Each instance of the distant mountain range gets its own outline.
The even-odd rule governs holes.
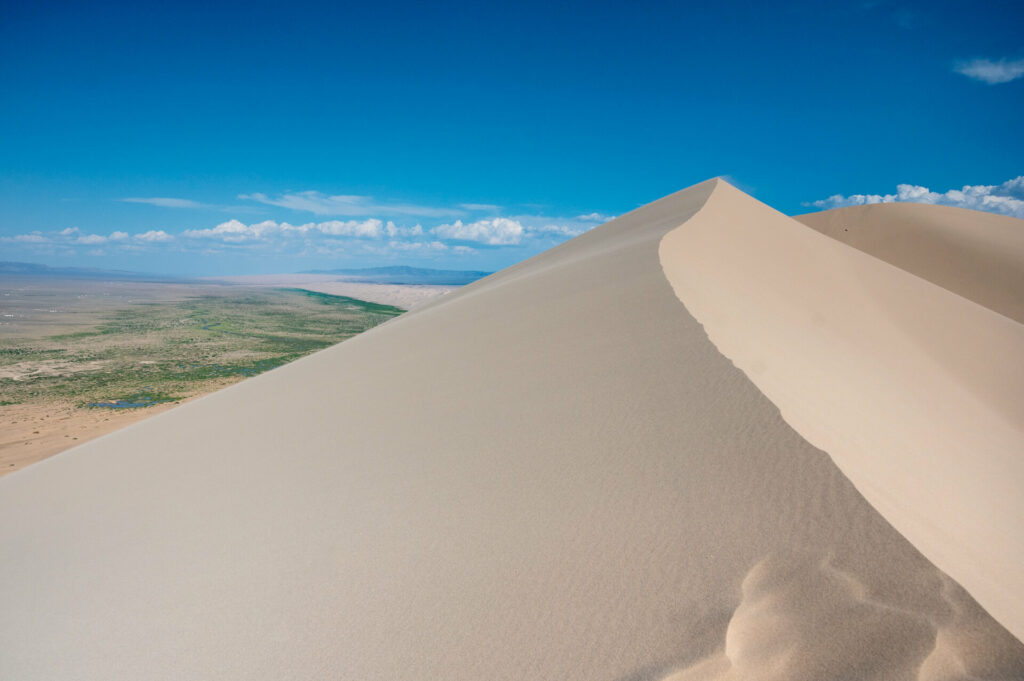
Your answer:
[[[308,270],[301,274],[322,274],[335,275],[352,282],[389,284],[461,286],[487,276],[491,272],[477,271],[445,270],[404,266],[391,266],[387,267]],[[41,264],[0,260],[0,276],[34,276],[70,279],[111,280],[164,282],[193,281],[188,278],[120,270],[73,267],[52,267]]]
[[[110,270],[95,268],[63,267],[54,267],[33,263],[6,261],[0,261],[0,275],[38,276],[71,279],[110,280],[119,280],[165,282],[189,281],[185,278],[120,270]]]
[[[444,270],[403,266],[391,266],[371,268],[323,269],[304,271],[303,274],[318,274],[341,275],[354,282],[412,285],[444,285],[459,286],[467,284],[489,275],[491,272],[476,271]]]

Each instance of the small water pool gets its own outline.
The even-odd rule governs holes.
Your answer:
[[[155,396],[144,394],[139,394],[120,399],[103,402],[92,402],[87,404],[88,407],[116,409],[135,408],[149,407],[157,404],[175,401],[176,398]]]

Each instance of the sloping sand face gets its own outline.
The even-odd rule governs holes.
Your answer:
[[[1016,218],[951,207],[905,203],[891,203],[848,207],[796,216],[797,220],[820,232],[912,273],[1024,324],[1024,221]]]
[[[712,344],[662,273],[662,238],[734,190],[712,180],[646,206],[540,256],[461,289],[344,343],[0,479],[0,677],[23,679],[541,679],[614,681],[675,678],[794,679],[855,678],[898,679],[1015,678],[1024,674],[1024,647],[878,515],[830,459],[791,427],[754,383]]]
[[[883,515],[928,556],[967,587],[997,618],[1019,636],[1024,633],[1024,539],[1021,529],[1024,507],[1020,489],[1024,471],[1024,325],[925,280],[821,236],[725,184],[706,203],[700,214],[666,236],[660,248],[663,265],[673,288],[715,343],[780,409],[784,418],[811,442],[825,450]],[[983,230],[960,237],[988,243],[990,235]],[[999,290],[994,278],[987,289],[1008,301],[1015,296]],[[936,268],[933,278],[943,281],[943,272]],[[936,229],[950,230],[947,220]]]

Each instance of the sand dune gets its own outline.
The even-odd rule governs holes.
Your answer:
[[[969,514],[946,538],[949,550],[914,536],[915,514],[929,515],[940,501],[913,496],[882,505],[883,518],[839,468],[877,497],[906,491],[904,479],[885,486],[888,473],[872,446],[942,483],[939,477],[964,471],[933,463],[914,441],[891,445],[900,429],[867,429],[870,409],[815,427],[805,395],[821,384],[865,402],[882,399],[884,382],[822,360],[820,346],[848,328],[836,319],[872,322],[863,346],[839,338],[834,350],[865,372],[892,370],[892,363],[864,364],[879,343],[905,337],[892,353],[918,346],[925,357],[895,375],[896,390],[916,376],[939,403],[957,446],[935,454],[941,463],[969,451],[983,473],[1019,475],[1006,444],[1022,443],[1013,385],[998,385],[992,367],[1018,352],[1016,323],[781,216],[720,181],[706,182],[655,202],[525,262],[427,304],[346,342],[0,479],[0,678],[59,679],[557,679],[589,681],[1022,678],[1024,647],[955,580],[967,586],[1017,636],[1019,607],[986,602],[999,589],[1013,589],[1015,575],[962,554],[969,529],[986,539],[1003,530],[971,525],[979,521],[1012,529],[1021,516],[997,503],[984,519]],[[912,336],[949,312],[984,326],[968,348],[997,352],[984,363]],[[948,498],[987,493],[964,478],[945,478]],[[779,344],[795,338],[815,360],[804,366]],[[899,317],[910,302],[928,307],[923,323]],[[764,334],[764,353],[754,354],[737,334]],[[985,420],[971,431],[956,412],[966,405]],[[832,308],[807,292],[786,306],[784,295],[793,290],[833,295]],[[834,274],[798,266],[804,260],[836,264]]]
[[[725,184],[709,199],[699,215],[668,235],[661,244],[662,261],[673,288],[719,348],[779,407],[784,418],[810,442],[827,452],[872,504],[937,565],[952,575],[1018,636],[1024,636],[1024,499],[1020,486],[1024,479],[1024,325],[810,230]],[[962,237],[962,243],[988,236],[981,230]],[[940,280],[944,272],[935,265],[931,271]]]
[[[848,207],[797,216],[795,219],[825,234],[930,281],[1024,324],[1024,221],[1010,217],[952,207],[905,203],[891,203]]]

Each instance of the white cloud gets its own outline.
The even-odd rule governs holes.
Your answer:
[[[500,211],[501,207],[495,204],[477,203],[460,203],[459,207],[467,211],[481,211],[495,213]]]
[[[536,235],[559,236],[573,238],[590,230],[595,224],[582,224],[574,221],[572,222],[563,222],[559,223],[549,222],[537,223],[528,227],[529,234]]]
[[[834,195],[825,199],[803,204],[823,209],[855,205],[900,202],[913,202],[954,206],[1024,218],[1024,175],[997,185],[966,185],[958,190],[951,190],[941,193],[932,191],[926,187],[916,185],[904,184],[897,185],[897,193],[881,195],[877,194]]]
[[[182,235],[190,238],[215,239],[226,242],[265,241],[277,236],[306,236],[317,233],[333,236],[376,239],[384,235],[385,225],[380,219],[340,221],[330,221],[297,225],[286,223],[279,223],[269,220],[248,225],[237,220],[233,219],[208,229],[186,230]],[[399,233],[400,229],[391,225],[395,234]]]
[[[429,252],[430,251],[444,251],[448,249],[447,245],[440,241],[434,241],[426,242],[412,242],[390,241],[388,245],[392,250],[403,251]]]
[[[359,238],[380,238],[384,230],[384,223],[378,219],[370,219],[363,221],[331,221],[314,224],[311,228],[326,234],[334,236],[343,236]]]
[[[107,236],[96,234],[84,234],[76,227],[71,227],[45,234],[39,231],[8,237],[0,237],[2,241],[30,244],[50,244],[68,247],[79,245],[95,246],[101,244],[116,243],[122,248],[127,248],[129,240],[133,239],[137,242],[156,243],[172,241],[174,237],[163,230],[152,230],[132,236],[125,232],[116,231]],[[72,249],[67,253],[75,253]]]
[[[147,204],[155,206],[171,208],[202,208],[209,207],[204,204],[191,200],[187,199],[164,197],[131,197],[118,199],[123,202]]]
[[[259,223],[252,225],[247,225],[235,219],[217,225],[213,228],[193,230],[186,230],[182,235],[191,238],[206,238],[217,239],[229,242],[237,242],[260,238],[265,229]],[[276,223],[271,223],[274,227],[276,230]]]
[[[523,225],[517,220],[499,217],[467,223],[458,220],[454,223],[441,225],[432,230],[435,235],[446,239],[477,242],[489,245],[512,245],[520,243],[525,232]]]
[[[426,228],[419,221],[403,224],[402,217],[391,220],[374,217],[328,220],[298,224],[268,220],[252,223],[234,218],[207,228],[200,227],[173,233],[158,229],[133,233],[117,230],[106,235],[86,233],[74,226],[58,230],[0,237],[0,242],[17,243],[36,250],[62,248],[69,254],[86,252],[88,247],[103,246],[107,252],[152,252],[153,248],[172,247],[175,251],[200,253],[217,252],[238,253],[242,251],[306,254],[387,255],[401,254],[422,257],[447,253],[462,256],[478,252],[473,243],[485,246],[517,246],[538,250],[585,232],[610,218],[599,213],[589,213],[573,217],[561,218],[531,215],[448,221],[426,218]],[[312,192],[283,195],[280,200],[251,194],[243,198],[315,212],[349,211],[358,212],[381,207],[368,197],[348,196],[325,196]],[[127,201],[181,207],[197,203],[182,199],[133,199]],[[462,204],[457,212],[501,210],[495,204]],[[453,212],[398,205],[398,211],[448,213]]]
[[[425,239],[428,233],[437,239],[476,242],[492,246],[517,245],[530,238],[557,239],[576,236],[594,227],[597,223],[593,217],[556,219],[533,216],[513,218],[498,217],[469,222],[457,221],[440,225],[427,230],[419,224],[405,226],[375,218],[363,220],[335,220],[295,225],[285,222],[279,223],[269,220],[249,225],[233,218],[212,228],[187,230],[181,235],[191,239],[208,239],[228,243],[253,243],[300,237],[308,241],[317,237],[368,240],[388,239],[388,246],[393,249],[404,250],[425,248],[424,244],[432,244],[434,249],[442,242]]]
[[[1005,83],[1015,80],[1024,76],[1024,59],[1012,60],[1003,59],[995,61],[979,58],[957,62],[954,66],[954,71],[968,77],[991,85]]]
[[[241,194],[238,198],[298,211],[309,212],[318,215],[357,216],[382,215],[407,215],[429,217],[451,217],[463,215],[464,209],[450,209],[408,204],[393,204],[376,202],[371,196],[351,195],[326,195],[316,191],[302,191],[271,197],[263,193]]]
[[[392,238],[397,237],[414,237],[423,235],[424,231],[421,225],[417,224],[410,227],[403,227],[396,225],[393,221],[388,221],[385,226],[385,230],[388,236]]]
[[[562,236],[571,238],[584,233],[587,229],[578,225],[574,225],[550,223],[545,223],[532,226],[529,228],[529,232],[534,235],[539,235]]]
[[[461,221],[436,227],[432,230],[435,235],[449,240],[473,241],[489,245],[515,245],[532,238],[561,240],[578,236],[614,217],[598,213],[591,213],[569,218],[551,218],[534,215],[520,215],[507,218],[494,218],[465,223]]]
[[[530,236],[537,237],[544,237],[556,239],[563,238],[570,238],[580,235],[609,220],[614,219],[614,216],[609,216],[598,213],[589,213],[570,218],[550,218],[539,216],[517,216],[517,220],[522,223]]]
[[[27,234],[17,235],[9,239],[16,242],[38,244],[41,243],[49,243],[51,240],[37,231]]]
[[[174,237],[162,230],[151,230],[146,232],[134,235],[134,239],[141,241],[152,243],[170,242]]]
[[[107,237],[95,234],[91,234],[78,237],[74,242],[81,244],[92,245],[104,243],[107,241]]]

